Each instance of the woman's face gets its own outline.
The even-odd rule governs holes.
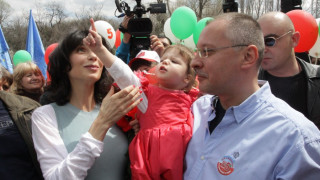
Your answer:
[[[71,53],[70,58],[71,70],[68,72],[69,78],[71,82],[75,81],[92,83],[93,84],[99,80],[101,76],[103,68],[103,64],[100,59],[96,56],[96,54],[92,52],[89,48],[84,45],[80,45]]]
[[[21,84],[24,90],[28,92],[32,92],[40,90],[43,86],[42,76],[41,73],[36,72],[31,70],[32,71],[27,72],[23,77],[21,81]]]

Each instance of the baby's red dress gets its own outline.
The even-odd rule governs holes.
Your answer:
[[[132,179],[136,180],[137,179],[145,180],[150,179],[156,180],[161,179],[168,179],[181,180],[183,177],[183,163],[184,157],[188,143],[191,138],[192,134],[193,117],[190,108],[192,104],[196,99],[198,95],[198,89],[192,89],[188,94],[181,90],[167,90],[151,84],[149,84],[148,80],[140,75],[137,76],[141,79],[142,88],[148,99],[148,107],[146,113],[142,113],[138,110],[137,116],[140,124],[140,130],[129,146],[130,166],[131,167]]]

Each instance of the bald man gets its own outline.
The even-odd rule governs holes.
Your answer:
[[[274,95],[287,102],[292,107],[305,115],[309,119],[314,122],[320,130],[320,70],[319,66],[308,63],[295,56],[294,48],[298,45],[300,37],[299,32],[295,31],[293,24],[289,17],[285,14],[281,12],[269,12],[260,17],[258,20],[264,35],[265,45],[264,57],[261,64],[262,70],[259,74],[259,79],[268,81],[271,87],[271,90]]]

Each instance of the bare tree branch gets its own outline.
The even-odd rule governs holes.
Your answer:
[[[5,1],[4,0],[0,0],[0,24],[2,25],[4,21],[8,18],[12,10],[11,6]]]

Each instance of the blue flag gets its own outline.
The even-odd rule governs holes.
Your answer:
[[[1,26],[0,27],[0,55],[1,65],[4,66],[12,75],[13,71],[12,64],[9,52],[9,48],[5,39],[4,35],[2,31]]]
[[[47,78],[46,73],[47,69],[47,65],[44,58],[44,53],[45,53],[44,49],[38,30],[35,22],[32,15],[32,10],[30,10],[29,22],[28,29],[27,39],[26,46],[26,51],[28,51],[30,53],[32,58],[34,62],[40,69],[46,80]]]

